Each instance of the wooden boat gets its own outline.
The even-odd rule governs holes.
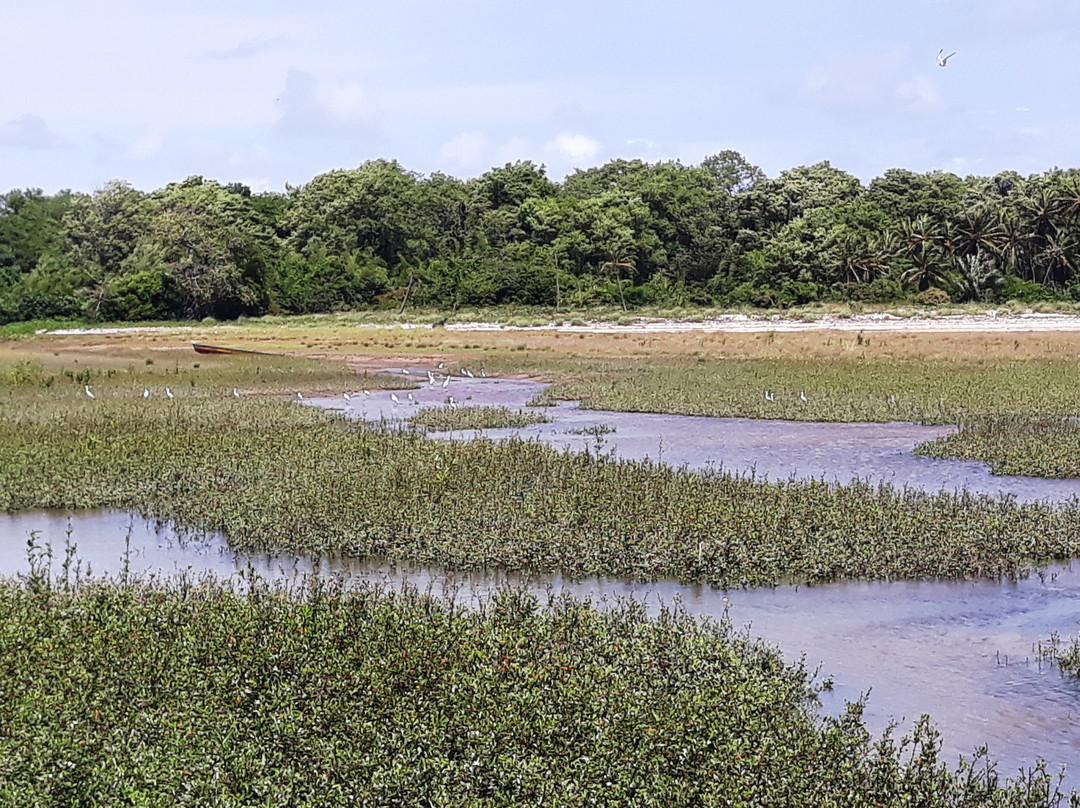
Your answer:
[[[280,354],[275,354],[268,352],[246,349],[241,349],[210,345],[192,342],[192,346],[196,353],[203,354],[223,354],[227,355],[238,354],[251,354],[271,356],[280,356]]]

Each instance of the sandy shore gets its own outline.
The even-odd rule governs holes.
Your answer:
[[[726,333],[793,332],[828,330],[854,332],[1080,332],[1080,315],[1042,314],[1000,315],[988,314],[929,317],[900,317],[888,314],[855,315],[844,317],[828,315],[813,319],[790,319],[779,316],[725,315],[697,321],[643,319],[627,325],[604,322],[587,322],[583,324],[555,323],[539,326],[511,326],[492,323],[451,323],[446,326],[447,330],[468,332],[491,331],[549,331],[571,333]]]
[[[567,321],[528,326],[512,325],[489,322],[465,322],[447,323],[446,331],[469,332],[542,332],[615,334],[804,332],[808,331],[940,333],[974,332],[1000,333],[1017,332],[1080,332],[1080,315],[1027,313],[1016,315],[1001,315],[989,312],[975,315],[948,315],[929,317],[901,317],[885,313],[846,316],[824,315],[819,318],[794,319],[781,316],[732,314],[694,321],[644,318],[625,324],[597,321],[572,324]],[[60,336],[185,331],[192,331],[192,326],[135,326],[50,330],[36,333]],[[413,323],[388,324],[358,323],[340,326],[343,330],[351,328],[424,329],[433,326]],[[222,329],[236,327],[223,324]]]

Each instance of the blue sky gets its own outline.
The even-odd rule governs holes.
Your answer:
[[[770,175],[825,159],[867,182],[890,167],[989,175],[1008,168],[1025,174],[1080,165],[1080,110],[1071,84],[1080,56],[1080,4],[1072,0],[916,0],[906,3],[788,0],[669,2],[462,0],[204,2],[35,0],[0,10],[0,46],[8,70],[0,90],[0,190],[21,187],[91,191],[116,178],[149,190],[194,174],[268,191],[303,184],[319,173],[383,156],[421,173],[441,171],[464,178],[516,159],[544,163],[552,179],[619,157],[694,163],[722,149],[735,149]],[[938,48],[958,52],[945,70],[936,66]]]

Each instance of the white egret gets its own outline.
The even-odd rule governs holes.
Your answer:
[[[766,389],[764,392],[764,397],[765,401],[772,402],[775,400],[775,394],[770,391]]]
[[[415,403],[414,395],[410,392],[411,393],[407,393],[407,399],[408,399],[410,403]]]
[[[442,384],[442,388],[444,388],[448,387],[450,380],[450,378],[449,373],[445,378]]]
[[[343,396],[344,400],[347,402],[351,401],[351,395],[347,392],[343,392],[342,396]]]
[[[297,390],[296,395],[297,400],[301,401],[305,400],[303,395],[299,390],[298,392]]]
[[[801,391],[800,390],[799,396],[799,400],[803,403],[807,403],[808,401],[807,396],[806,398],[805,392]]]
[[[239,392],[237,388],[235,387],[234,386],[232,393],[233,397],[238,399],[241,397]]]
[[[175,397],[170,388],[166,386],[165,391],[166,396],[168,399],[172,399]]]
[[[437,365],[437,369],[444,369],[445,365],[445,362],[441,362]]]
[[[399,399],[395,393],[391,393],[390,396],[392,402],[396,405],[400,403]]]
[[[483,367],[480,372],[480,374],[482,378],[486,378],[486,371]]]
[[[939,52],[937,56],[938,66],[943,68],[947,66],[947,61],[951,58],[956,55],[956,51],[945,56],[943,47]]]
[[[402,368],[402,372],[403,374],[408,375],[410,374],[410,370],[406,368]]]
[[[369,397],[371,396],[371,392],[367,389],[363,389],[363,391],[362,391],[365,396]]]
[[[91,399],[94,399],[95,397],[88,384],[84,386],[86,396]]]
[[[146,399],[150,397],[150,393],[149,389],[145,388],[144,389],[141,396],[145,399]]]

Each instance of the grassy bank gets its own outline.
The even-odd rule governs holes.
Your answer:
[[[929,457],[976,461],[988,464],[995,475],[1020,475],[1050,478],[1080,478],[1080,423],[1073,419],[1018,416],[1012,417],[986,418],[962,424],[958,432],[921,445],[916,450],[916,454]]]
[[[839,719],[815,719],[810,681],[801,666],[787,667],[774,651],[732,635],[730,628],[666,610],[653,619],[632,603],[600,611],[568,599],[541,605],[523,594],[504,592],[482,609],[468,610],[412,593],[351,592],[319,586],[289,596],[258,585],[246,595],[213,583],[176,582],[163,588],[99,583],[72,588],[50,583],[40,572],[21,584],[0,582],[0,803],[14,805],[607,805],[974,806],[1052,806],[1062,801],[1050,777],[1038,769],[1015,785],[1003,785],[981,759],[951,772],[939,758],[935,733],[921,724],[913,741],[872,740],[861,723],[857,704]]]

